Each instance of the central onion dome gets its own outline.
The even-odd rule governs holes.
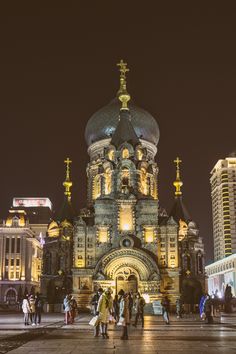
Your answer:
[[[89,120],[86,127],[85,134],[85,138],[88,145],[89,146],[94,143],[103,139],[111,138],[116,129],[119,120],[119,116],[121,105],[119,99],[115,97],[110,103],[93,114]],[[156,121],[152,115],[143,109],[135,105],[132,101],[129,103],[129,107],[131,118],[131,122],[134,129],[138,137],[139,138],[147,141],[157,145],[159,140],[160,134],[158,125]]]

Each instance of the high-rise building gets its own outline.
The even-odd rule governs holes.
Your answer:
[[[231,254],[236,253],[236,185],[236,153],[232,153],[227,157],[218,161],[212,170],[210,179],[211,187],[212,204],[213,222],[214,253],[214,260],[217,261],[231,255]]]

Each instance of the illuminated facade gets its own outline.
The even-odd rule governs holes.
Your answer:
[[[0,228],[0,302],[6,302],[13,305],[14,304],[21,301],[24,294],[39,290],[42,260],[42,245],[39,239],[35,236],[35,232],[31,228],[25,211],[19,209],[15,210],[11,209],[7,218]]]
[[[116,294],[121,288],[127,291],[140,291],[152,301],[168,294],[173,304],[182,292],[185,302],[197,303],[204,287],[204,247],[197,227],[188,215],[182,200],[180,173],[179,169],[180,159],[176,160],[177,169],[176,180],[174,184],[176,190],[173,208],[169,215],[160,208],[158,194],[158,167],[155,160],[159,138],[159,130],[156,120],[147,112],[130,102],[130,96],[126,88],[126,74],[128,70],[126,64],[121,61],[120,65],[120,88],[116,98],[93,115],[88,122],[85,134],[90,160],[87,167],[87,208],[82,210],[78,219],[74,221],[73,238],[73,265],[72,269],[73,285],[73,294],[79,301],[80,306],[89,304],[91,293],[99,286],[105,287],[110,286]]]
[[[210,179],[211,185],[212,207],[213,219],[214,254],[214,259],[217,261],[231,255],[232,253],[236,253],[236,222],[235,218],[236,212],[236,154],[234,153],[228,157],[218,161],[211,172],[211,177]]]
[[[217,293],[220,298],[224,297],[224,294],[226,286],[229,285],[231,286],[232,295],[236,297],[236,254],[233,254],[225,258],[217,261],[210,265],[206,266],[205,271],[206,269],[206,274],[208,278],[208,291],[210,295]]]

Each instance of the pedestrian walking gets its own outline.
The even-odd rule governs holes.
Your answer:
[[[161,303],[162,305],[162,310],[163,318],[166,323],[167,324],[169,325],[170,323],[169,318],[169,314],[170,302],[167,296],[165,296],[162,301]]]
[[[139,291],[136,296],[134,307],[135,307],[135,313],[136,313],[135,317],[135,321],[133,325],[135,327],[137,327],[139,317],[141,319],[142,329],[144,326],[144,309],[145,303],[146,305],[144,298],[140,295]]]
[[[41,323],[41,314],[43,309],[43,305],[42,300],[40,297],[40,295],[37,291],[35,298],[35,316],[34,323],[38,325],[42,324]]]
[[[120,294],[120,308],[119,321],[122,325],[123,330],[120,339],[124,340],[128,340],[128,326],[130,322],[129,315],[129,303],[128,294],[123,291],[125,290],[121,289],[118,294],[119,296]]]
[[[103,292],[103,289],[101,288],[99,288],[95,294],[92,299],[92,302],[94,314],[95,316],[97,312],[97,308],[99,299]],[[97,323],[95,327],[94,325],[94,337],[98,337],[99,336],[100,328],[100,321],[99,319]]]
[[[34,326],[36,325],[35,320],[35,299],[34,295],[30,295],[29,299],[30,311],[30,317],[31,325]]]
[[[25,296],[22,303],[22,309],[24,316],[24,325],[29,325],[29,321],[30,307],[29,303],[28,298],[29,297]]]
[[[108,287],[101,295],[98,302],[97,310],[96,315],[100,316],[99,317],[99,321],[101,322],[101,333],[103,338],[109,338],[109,336],[107,332],[108,328],[109,318],[112,313],[112,308],[113,302],[110,289]]]
[[[209,295],[208,293],[206,296],[206,299],[204,305],[204,311],[206,318],[206,323],[208,324],[212,324],[213,322],[213,302],[210,296]]]
[[[181,318],[182,318],[182,302],[180,298],[177,298],[176,301],[176,314],[178,319]]]
[[[129,319],[131,322],[133,308],[134,304],[134,298],[132,293],[130,292],[128,293],[129,307]]]
[[[119,311],[120,305],[118,297],[118,295],[115,295],[113,302],[113,315],[116,322],[117,324],[119,320]]]
[[[71,312],[70,300],[69,295],[66,295],[63,301],[63,305],[65,314],[65,323],[67,326],[70,322],[70,310]]]
[[[70,314],[71,324],[75,323],[74,322],[74,320],[76,316],[77,308],[78,308],[77,303],[74,297],[71,294],[70,299],[70,304],[71,310]]]

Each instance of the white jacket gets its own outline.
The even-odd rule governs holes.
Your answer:
[[[22,305],[22,309],[23,313],[30,313],[30,307],[29,303],[27,299],[24,299]]]

